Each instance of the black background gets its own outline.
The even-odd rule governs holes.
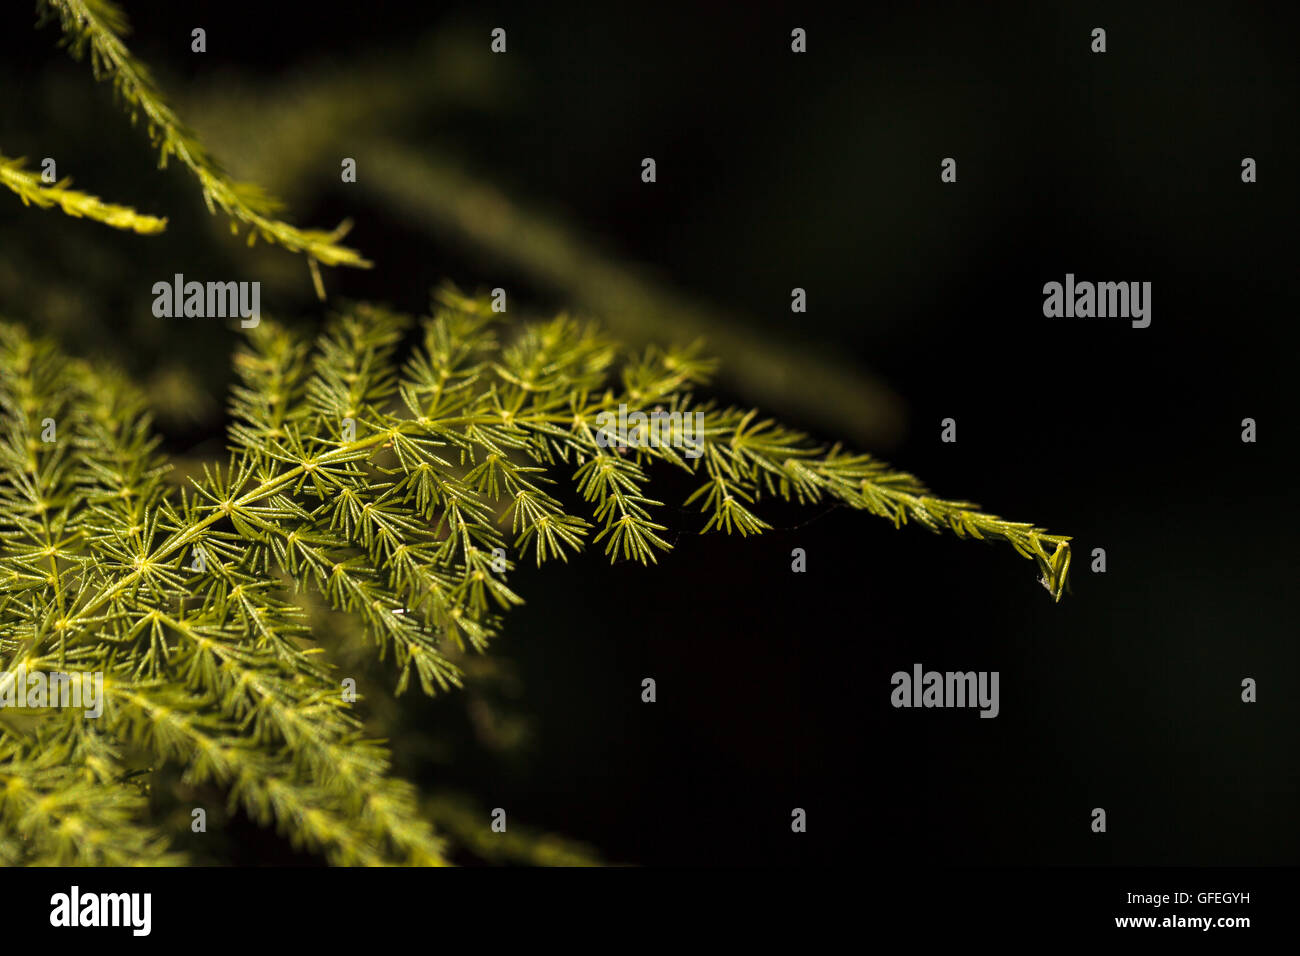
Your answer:
[[[677,286],[753,317],[753,337],[791,328],[875,373],[908,401],[904,438],[880,452],[945,494],[1076,537],[1072,592],[1055,605],[1011,548],[933,536],[839,508],[769,508],[776,531],[753,540],[697,535],[699,516],[666,508],[677,549],[653,569],[604,565],[594,553],[570,565],[520,572],[516,589],[526,597],[495,649],[518,663],[536,740],[523,759],[505,762],[467,746],[445,765],[401,765],[413,781],[466,790],[517,818],[588,842],[613,861],[643,864],[961,863],[1292,864],[1300,857],[1294,471],[1296,68],[1293,22],[1265,6],[1236,4],[872,5],[839,13],[796,5],[312,4],[223,3],[130,3],[136,50],[179,88],[215,69],[241,70],[274,84],[309,56],[338,62],[445,26],[487,30],[501,25],[529,80],[506,115],[454,114],[421,135],[453,147],[509,193],[546,199],[616,255],[651,266]],[[357,217],[350,241],[378,263],[372,273],[331,273],[331,291],[420,309],[438,279],[545,295],[454,247],[440,244],[334,194],[295,214],[302,223]],[[918,662],[933,670],[999,670],[1002,714],[892,709],[889,676]],[[1043,318],[1041,286],[1070,272],[1082,279],[1153,282],[1153,324]],[[9,76],[78,68],[10,9],[0,41]],[[18,82],[4,118],[6,152],[40,156],[38,142],[13,142],[29,119]],[[808,316],[789,314],[791,287],[808,289]],[[208,30],[208,54],[189,55],[191,27]],[[430,721],[461,719],[442,701],[423,705]],[[102,126],[126,137],[103,89]],[[641,157],[657,158],[658,183],[640,183]],[[939,160],[957,158],[958,183],[940,183]],[[790,833],[791,807],[808,810],[808,833]],[[808,30],[808,54],[790,53],[792,27]],[[1090,54],[1090,30],[1107,29],[1108,53]],[[640,680],[657,679],[659,702],[640,703]],[[1240,702],[1242,678],[1258,680],[1259,703]],[[1106,548],[1108,573],[1089,572],[1092,548]],[[1241,183],[1242,157],[1257,159],[1259,182]],[[1108,833],[1091,833],[1091,808],[1107,809]],[[944,417],[957,419],[957,444],[939,442]],[[807,574],[790,573],[793,547],[807,550]],[[1258,443],[1241,443],[1242,418],[1258,421]],[[191,447],[205,436],[173,430],[171,447]],[[667,479],[666,501],[682,502],[690,488]]]

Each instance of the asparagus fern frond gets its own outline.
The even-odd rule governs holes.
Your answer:
[[[141,234],[156,234],[165,230],[167,219],[140,214],[130,207],[104,202],[97,197],[71,188],[71,179],[51,183],[43,182],[39,174],[25,168],[24,158],[13,159],[0,154],[0,183],[20,197],[24,204],[47,208],[57,205],[64,213],[75,218],[85,217],[117,229],[128,230]]]
[[[129,30],[125,13],[110,0],[38,0],[44,22],[57,17],[64,36],[64,42],[75,59],[89,57],[96,80],[109,80],[134,124],[142,117],[150,137],[159,154],[161,168],[174,156],[197,178],[210,214],[220,210],[231,219],[232,232],[237,232],[240,222],[250,228],[247,234],[250,246],[259,238],[306,256],[318,296],[325,298],[318,265],[368,268],[372,264],[353,249],[339,244],[350,228],[348,221],[331,231],[298,228],[279,218],[284,205],[253,183],[234,181],[164,100],[147,67],[130,52],[123,39]]]
[[[542,563],[598,546],[609,559],[654,562],[672,546],[651,484],[654,468],[678,468],[699,484],[688,500],[705,514],[701,530],[759,534],[769,527],[758,511],[772,497],[805,504],[828,500],[903,523],[1007,542],[1038,564],[1054,597],[1060,598],[1069,570],[1069,538],[986,514],[970,503],[936,498],[916,479],[866,455],[824,446],[751,410],[723,407],[696,397],[714,367],[695,346],[627,353],[595,326],[564,317],[516,328],[500,324],[488,301],[440,289],[430,316],[419,319],[373,305],[348,306],[313,341],[267,319],[251,330],[235,358],[228,461],[209,464],[181,486],[171,481],[141,397],[122,375],[72,359],[12,326],[0,326],[0,531],[0,657],[5,673],[76,670],[104,674],[102,720],[73,709],[43,712],[33,725],[0,720],[0,857],[23,862],[158,862],[171,857],[117,755],[134,751],[182,767],[188,781],[217,784],[250,815],[341,864],[446,862],[446,845],[419,812],[412,788],[388,774],[389,752],[365,734],[357,702],[346,695],[303,609],[309,595],[355,621],[381,658],[391,658],[397,694],[414,684],[428,695],[462,685],[464,653],[484,650],[521,597],[508,582],[517,560]],[[638,427],[611,440],[611,418],[628,410],[656,409],[657,436]],[[93,838],[121,822],[127,839]]]

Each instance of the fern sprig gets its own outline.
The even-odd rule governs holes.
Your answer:
[[[368,268],[372,264],[353,249],[339,244],[352,225],[346,221],[331,231],[297,228],[279,217],[284,205],[255,184],[233,180],[210,154],[192,130],[185,126],[164,100],[147,67],[132,54],[123,40],[129,29],[125,13],[110,0],[38,0],[43,22],[57,17],[70,53],[78,60],[89,56],[95,79],[109,80],[134,123],[142,119],[153,144],[158,151],[160,167],[165,168],[170,158],[174,157],[196,177],[210,214],[220,210],[231,219],[232,232],[238,232],[238,223],[250,227],[246,237],[251,246],[258,238],[305,255],[318,296],[325,297],[318,265]]]
[[[601,546],[608,559],[652,563],[672,548],[661,502],[650,494],[655,468],[679,469],[701,482],[686,502],[704,512],[703,529],[758,535],[770,527],[757,511],[772,497],[807,504],[826,501],[962,536],[1003,540],[1037,563],[1058,600],[1069,572],[1069,538],[984,513],[970,503],[934,497],[916,478],[865,455],[825,446],[756,412],[699,401],[695,392],[713,370],[696,347],[626,354],[594,326],[564,318],[510,329],[496,320],[486,301],[443,288],[430,315],[419,319],[374,306],[348,305],[313,342],[264,319],[236,354],[228,458],[173,486],[139,394],[120,375],[69,358],[11,326],[0,325],[0,531],[0,654],[7,669],[72,667],[104,673],[103,721],[63,711],[28,728],[0,722],[0,859],[159,862],[166,854],[110,755],[129,748],[181,766],[186,780],[223,787],[233,805],[339,864],[445,863],[447,845],[417,813],[413,789],[390,775],[387,748],[365,736],[361,713],[340,690],[340,674],[322,654],[302,604],[316,598],[350,620],[396,670],[396,694],[416,683],[428,695],[464,684],[463,653],[486,648],[521,597],[508,582],[521,555],[542,563]],[[37,813],[43,785],[79,793],[92,782],[48,774],[38,743],[67,761],[94,750],[104,768],[82,818]],[[667,413],[655,442],[640,432],[609,441],[600,420],[623,406]],[[135,828],[112,855],[71,841],[121,818]],[[561,486],[567,479],[585,516],[571,513]]]
[[[19,196],[25,205],[35,205],[41,208],[57,206],[66,214],[75,218],[88,218],[117,229],[133,231],[139,234],[158,234],[166,229],[167,219],[142,214],[127,206],[104,202],[94,195],[72,189],[70,178],[52,183],[44,182],[39,174],[24,168],[24,158],[13,159],[0,154],[0,183]]]

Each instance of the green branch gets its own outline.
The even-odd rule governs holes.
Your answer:
[[[25,169],[23,158],[12,159],[0,154],[0,183],[18,195],[24,204],[47,208],[57,205],[64,213],[75,218],[89,218],[114,228],[133,231],[142,234],[155,234],[164,231],[167,224],[167,219],[140,214],[130,207],[107,203],[92,195],[69,188],[72,180],[67,179],[54,183],[44,183],[38,173]]]
[[[104,673],[106,701],[102,731],[115,747],[140,749],[183,768],[187,781],[215,783],[251,816],[339,864],[443,863],[447,856],[409,785],[390,775],[387,747],[364,736],[357,702],[340,693],[340,676],[320,653],[299,596],[328,605],[384,657],[391,651],[397,695],[415,681],[430,696],[465,683],[464,652],[485,650],[521,597],[509,586],[510,571],[525,557],[542,564],[597,545],[608,559],[651,563],[672,549],[652,491],[655,468],[679,468],[698,483],[686,502],[703,510],[702,530],[754,535],[770,528],[758,511],[773,497],[803,505],[824,501],[937,531],[1006,542],[1036,564],[1057,600],[1069,579],[1070,539],[985,513],[972,503],[934,497],[916,478],[865,455],[827,447],[752,410],[720,407],[696,397],[715,369],[696,347],[627,351],[596,327],[564,317],[532,324],[501,324],[487,300],[439,290],[432,315],[419,320],[375,306],[355,305],[334,316],[314,342],[264,319],[236,355],[227,465],[206,465],[181,488],[171,486],[140,396],[121,376],[68,358],[8,325],[0,330],[0,663]],[[25,839],[44,857],[77,861],[69,838],[100,832],[100,823],[41,814],[20,733],[0,726],[0,745],[11,742],[9,811],[0,804],[0,858],[26,855]],[[124,854],[157,855],[141,805],[105,794],[103,819],[130,818],[140,831]],[[462,844],[483,853],[481,827],[446,807],[439,814]],[[656,432],[607,433],[620,411],[655,411]],[[580,858],[524,839],[506,854],[556,862]],[[40,722],[46,733],[75,731],[76,747],[96,739],[64,714]],[[573,513],[555,487],[569,483],[586,514]],[[405,359],[398,349],[414,332],[420,342]],[[41,434],[53,418],[58,436]]]
[[[109,79],[134,122],[143,116],[150,137],[159,154],[162,168],[174,156],[197,178],[210,213],[218,209],[237,222],[249,226],[248,239],[250,245],[260,238],[306,256],[318,296],[325,298],[318,265],[368,268],[371,264],[355,250],[338,244],[350,229],[348,221],[331,231],[300,229],[276,217],[283,205],[255,184],[233,181],[165,102],[146,67],[133,56],[121,38],[129,30],[124,12],[109,0],[40,0],[40,8],[47,18],[57,14],[69,51],[80,60],[88,51],[96,80]]]

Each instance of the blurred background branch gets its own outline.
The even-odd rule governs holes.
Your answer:
[[[501,111],[522,78],[508,75],[512,68],[488,69],[480,36],[441,31],[406,51],[389,51],[342,72],[326,64],[297,71],[277,89],[227,76],[198,88],[185,110],[208,139],[226,144],[240,175],[263,183],[295,204],[307,199],[306,191],[324,186],[324,173],[337,178],[339,157],[359,159],[358,190],[390,215],[444,246],[469,249],[503,277],[520,276],[567,308],[592,314],[627,342],[706,340],[708,351],[721,359],[720,380],[747,398],[851,440],[874,447],[894,444],[902,424],[903,406],[894,392],[858,367],[810,347],[793,335],[756,337],[745,330],[753,321],[678,290],[668,281],[602,250],[600,239],[569,223],[561,213],[511,198],[499,185],[469,169],[469,162],[443,150],[413,147],[397,134],[419,119],[427,121],[454,109]]]

